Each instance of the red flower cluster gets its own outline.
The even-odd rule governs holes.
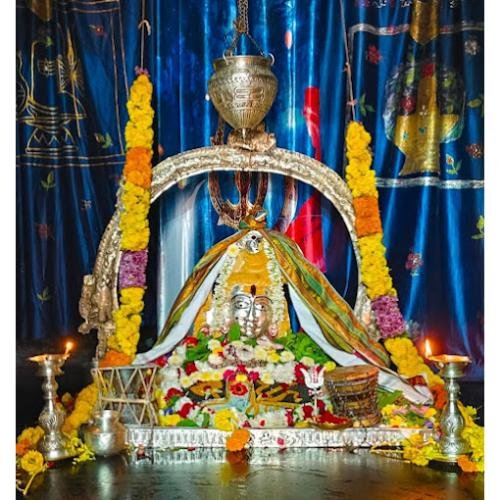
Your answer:
[[[335,425],[340,425],[345,424],[349,422],[349,419],[344,417],[337,416],[332,413],[328,411],[323,411],[319,416],[319,422],[321,423],[325,423]]]
[[[167,402],[171,399],[176,396],[182,396],[183,394],[184,393],[180,390],[176,388],[172,387],[167,392],[164,397],[164,400]]]
[[[194,362],[190,361],[192,362],[188,362],[184,365],[184,369],[187,375],[190,375],[195,372],[198,371],[196,366]]]
[[[304,376],[301,370],[302,369],[307,370],[305,366],[301,363],[297,363],[294,369],[295,377],[298,384],[304,384],[305,382]]]
[[[187,336],[183,341],[182,343],[189,347],[195,346],[198,344],[198,340],[196,337],[192,336]]]
[[[180,416],[183,418],[187,418],[189,413],[195,406],[193,403],[190,403],[188,402],[184,404],[178,412],[179,416]]]
[[[162,356],[154,360],[153,359],[153,363],[162,368],[167,364],[167,356],[165,355]]]
[[[246,385],[240,382],[235,383],[231,384],[230,389],[231,393],[236,396],[243,396],[248,393],[248,389]]]

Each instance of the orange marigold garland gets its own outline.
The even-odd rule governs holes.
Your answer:
[[[146,283],[147,248],[150,234],[148,219],[150,204],[150,191],[152,175],[152,154],[153,133],[152,126],[154,113],[151,104],[153,86],[146,71],[141,71],[132,85],[127,106],[129,120],[126,126],[125,133],[127,151],[118,204],[120,215],[119,225],[121,234],[120,247],[122,254],[119,272],[120,306],[113,315],[116,328],[114,333],[108,340],[109,349],[100,366],[118,366],[130,364],[135,355],[138,341],[141,322],[141,313],[144,306],[143,299]]]

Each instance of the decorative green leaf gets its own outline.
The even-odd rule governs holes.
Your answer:
[[[209,426],[210,422],[210,418],[209,414],[205,413],[203,413],[203,420],[201,426],[201,427],[206,428]]]
[[[109,133],[107,133],[104,135],[100,133],[94,133],[94,137],[96,141],[100,144],[103,149],[107,149],[113,145],[112,139]]]
[[[50,36],[46,36],[44,42],[46,47],[50,47],[51,46],[55,44]]]
[[[394,404],[402,395],[402,391],[398,390],[391,392],[381,388],[377,389],[377,405],[379,409],[380,409],[390,404]]]
[[[231,342],[238,340],[240,340],[241,336],[240,325],[239,327],[238,323],[233,323],[230,328],[228,334],[228,340]]]
[[[168,401],[166,405],[166,408],[170,408],[174,406],[176,402],[180,399],[180,396],[178,395],[174,395],[176,396],[171,397]]]
[[[479,98],[477,98],[472,100],[467,103],[467,106],[471,108],[475,108],[481,106],[482,102],[483,101]]]
[[[104,140],[104,144],[103,142],[102,147],[104,149],[106,149],[112,146],[113,144],[111,137],[109,133],[106,133]]]
[[[485,239],[484,238],[485,220],[483,215],[480,215],[476,223],[476,228],[478,229],[478,233],[474,235],[471,236],[471,239],[477,240],[481,239]]]
[[[375,110],[373,106],[369,104],[366,105],[366,110],[370,112],[375,112]]]
[[[360,105],[364,105],[365,104],[366,94],[367,93],[363,93],[360,98],[359,101]]]
[[[41,293],[37,293],[37,295],[38,299],[42,302],[46,302],[50,300],[51,298],[51,296],[49,292],[49,288],[47,286]]]
[[[257,339],[253,337],[251,338],[249,338],[244,341],[245,344],[251,346],[251,347],[255,347],[257,344]]]
[[[183,419],[176,424],[177,427],[198,427],[198,426],[193,420],[187,419]]]
[[[453,80],[447,76],[443,79],[442,84],[443,88],[449,88],[451,85]]]
[[[48,174],[46,179],[41,181],[41,183],[42,187],[46,190],[48,190],[55,187],[56,183],[55,184],[54,172],[52,169]]]

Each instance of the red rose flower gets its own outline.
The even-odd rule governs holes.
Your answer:
[[[313,406],[307,404],[303,406],[304,417],[305,419],[310,418],[312,418],[313,414],[313,410],[314,410]]]
[[[176,388],[170,388],[167,392],[165,396],[164,395],[164,400],[168,402],[169,400],[175,396],[180,396],[184,393],[182,391]]]
[[[242,426],[244,428],[250,428],[251,426],[249,421],[247,420],[246,419]]]
[[[280,447],[284,447],[285,446],[285,442],[284,438],[280,437],[278,438],[277,439],[277,443]]]
[[[233,384],[230,386],[231,393],[237,396],[243,396],[248,393],[248,389],[245,384],[241,383],[242,382],[238,382]]]
[[[302,372],[301,373],[301,368],[304,369],[306,369],[305,365],[304,365],[301,363],[297,363],[294,369],[295,375],[296,380],[298,384],[304,384],[305,382],[304,376]]]
[[[287,426],[292,427],[293,427],[294,421],[293,414],[293,410],[289,409],[287,409],[286,412]]]
[[[185,364],[184,369],[187,375],[190,375],[195,372],[198,371],[194,362],[189,362]]]
[[[153,363],[160,367],[164,367],[166,365],[167,361],[167,357],[165,355],[153,360]]]
[[[189,347],[190,346],[195,346],[198,344],[198,340],[196,337],[192,336],[189,336],[184,339],[183,343]]]
[[[223,378],[226,382],[235,378],[236,373],[235,371],[231,369],[228,369],[223,372]]]
[[[179,415],[183,418],[187,418],[188,415],[190,411],[194,408],[194,405],[195,404],[187,402],[189,403],[185,403],[178,412]]]
[[[255,381],[259,379],[259,373],[255,371],[250,371],[247,375],[248,379],[251,381]]]
[[[325,412],[321,414],[319,419],[321,423],[327,423],[335,425],[346,423],[348,420],[347,418],[343,417],[336,416],[330,412],[329,411],[325,411]]]

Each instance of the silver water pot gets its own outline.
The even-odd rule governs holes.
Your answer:
[[[122,451],[126,445],[126,428],[119,420],[120,416],[119,412],[111,410],[103,410],[95,413],[87,425],[84,430],[84,441],[94,452],[97,456],[108,456],[116,454]]]

